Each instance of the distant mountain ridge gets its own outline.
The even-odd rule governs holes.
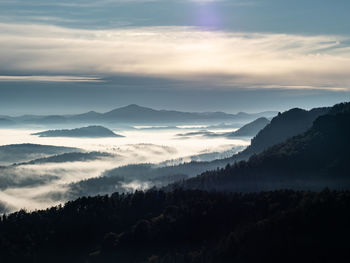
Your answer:
[[[230,114],[222,112],[204,112],[200,113],[196,112],[185,112],[170,110],[157,110],[150,108],[139,106],[135,104],[130,104],[130,105],[112,110],[104,113],[99,113],[94,111],[90,111],[85,113],[73,115],[49,115],[45,116],[27,115],[16,117],[2,116],[8,120],[20,124],[49,124],[72,123],[92,123],[97,124],[114,122],[119,123],[135,123],[146,124],[153,123],[151,124],[164,123],[185,123],[208,122],[231,121],[240,121],[253,120],[260,117],[271,117],[278,113],[277,112],[269,111],[258,113],[249,114],[240,112],[236,114]]]
[[[102,126],[89,126],[87,127],[77,128],[73,129],[51,130],[40,132],[34,133],[31,135],[37,135],[40,137],[84,137],[93,138],[114,137],[124,137],[121,135],[119,135],[108,129]]]
[[[107,119],[134,120],[145,120],[154,122],[161,121],[174,121],[207,120],[213,119],[216,120],[223,120],[233,118],[241,119],[248,118],[252,115],[246,113],[230,114],[222,112],[205,112],[201,113],[193,112],[183,112],[171,110],[155,110],[150,108],[139,106],[135,104],[131,104],[131,105],[113,110],[103,114],[103,117]]]

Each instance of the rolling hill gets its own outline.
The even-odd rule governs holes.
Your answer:
[[[73,129],[51,130],[40,132],[34,133],[31,135],[37,135],[40,137],[71,137],[90,138],[94,138],[115,137],[123,137],[123,136],[116,134],[112,131],[102,126],[87,126],[89,127],[85,127]]]

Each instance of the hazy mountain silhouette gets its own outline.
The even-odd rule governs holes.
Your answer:
[[[65,116],[55,115],[48,115],[50,116],[45,116],[39,119],[37,122],[41,124],[49,124],[64,123],[68,122],[68,120]]]
[[[73,115],[68,117],[69,120],[82,121],[97,121],[103,117],[103,115],[104,114],[93,111],[89,111],[89,112],[81,114]]]
[[[8,118],[6,118],[0,117],[0,127],[7,126],[11,126],[15,124],[16,123]]]
[[[237,121],[239,122],[252,120],[261,117],[270,117],[275,116],[278,112],[269,111],[252,114],[245,113],[229,114],[222,112],[205,112],[201,113],[193,112],[186,112],[167,110],[155,110],[150,108],[139,106],[135,104],[132,104],[127,106],[115,109],[105,113],[99,113],[94,111],[90,111],[82,114],[70,115],[51,115],[47,116],[25,115],[18,117],[5,117],[10,120],[11,120],[19,125],[22,124],[45,124],[43,125],[78,123],[96,123],[100,124],[107,123],[128,123],[153,124],[176,123],[217,122],[224,121]]]
[[[10,145],[0,146],[0,163],[8,163],[6,164],[18,162],[29,161],[37,158],[41,158],[45,157],[49,155],[60,154],[64,153],[80,151],[80,149],[71,147],[55,146],[48,145],[30,144],[14,144]]]
[[[251,118],[252,114],[245,114],[241,113],[235,114],[229,114],[221,112],[194,113],[190,112],[183,112],[167,110],[155,110],[150,108],[144,107],[139,106],[135,104],[132,104],[125,107],[119,108],[103,114],[103,118],[109,120],[129,121],[144,122],[150,122],[154,123],[161,122],[177,122],[200,121],[210,121],[238,119],[242,119]]]
[[[31,134],[33,135],[37,135],[41,137],[87,137],[91,138],[114,137],[123,137],[123,136],[116,134],[112,131],[102,126],[89,126],[87,127],[77,128],[73,129],[51,130],[35,133]]]
[[[261,117],[243,126],[236,131],[234,132],[226,132],[222,133],[214,132],[206,130],[202,130],[193,132],[183,133],[177,134],[177,136],[184,137],[196,136],[199,135],[209,137],[229,137],[227,138],[234,137],[251,137],[256,136],[259,131],[263,129],[266,125],[270,123],[270,122],[267,118],[263,117]]]
[[[37,159],[22,163],[18,163],[17,165],[37,164],[52,163],[76,162],[80,161],[80,162],[97,160],[102,158],[115,156],[109,153],[93,151],[94,152],[72,152],[60,154],[55,155]]]
[[[254,136],[267,125],[271,122],[266,118],[265,117],[261,117],[245,125],[236,131],[230,134],[226,134],[229,136],[240,137],[252,137]]]
[[[192,178],[180,184],[183,188],[198,189],[236,191],[256,191],[283,188],[319,189],[327,186],[337,188],[346,189],[350,187],[350,178],[348,172],[350,160],[350,103],[335,105],[328,114],[318,117],[309,130],[282,143],[272,146],[265,151],[257,155],[253,155],[247,162],[243,161],[218,171],[211,171],[204,173],[196,178]]]

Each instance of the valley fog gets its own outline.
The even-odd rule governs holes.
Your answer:
[[[35,144],[75,148],[71,151],[104,153],[107,155],[89,160],[76,160],[52,161],[39,159],[57,155],[53,154],[41,153],[26,155],[22,153],[9,156],[0,152],[0,164],[1,168],[0,183],[0,204],[1,212],[12,212],[23,208],[29,210],[40,209],[65,202],[69,198],[66,194],[70,184],[101,176],[108,170],[127,165],[144,163],[155,164],[160,167],[167,165],[173,165],[193,161],[207,161],[229,157],[245,148],[250,142],[249,138],[239,139],[230,139],[223,137],[208,137],[195,134],[200,131],[206,128],[202,126],[186,126],[174,129],[164,129],[160,127],[137,127],[131,130],[113,130],[114,132],[123,136],[122,138],[76,138],[54,137],[40,137],[31,134],[42,130],[34,129],[0,129],[0,146],[16,144]],[[141,177],[124,182],[123,186],[130,191],[138,189],[146,189],[154,185],[150,182],[145,180]],[[227,129],[215,130],[215,132],[229,132],[235,129]],[[184,133],[195,135],[177,136]],[[29,163],[34,160],[42,160],[35,162]]]

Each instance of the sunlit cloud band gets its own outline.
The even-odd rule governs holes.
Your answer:
[[[82,30],[43,25],[0,24],[0,41],[1,45],[0,56],[0,70],[9,72],[28,72],[28,75],[36,75],[39,81],[45,74],[58,76],[77,75],[76,79],[72,77],[55,77],[59,81],[95,81],[99,79],[79,77],[92,75],[99,76],[121,74],[156,76],[171,78],[198,78],[207,77],[225,85],[286,87],[287,88],[300,87],[341,90],[347,90],[350,86],[350,50],[349,39],[343,36],[308,36],[284,34],[238,33],[219,31],[205,31],[191,27],[150,27],[109,30]],[[216,78],[210,76],[221,76]]]

